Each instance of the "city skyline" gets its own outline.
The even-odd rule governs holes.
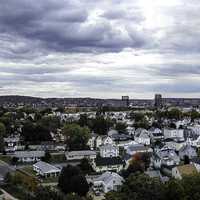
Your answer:
[[[199,27],[200,21],[200,2],[196,0],[157,0],[153,1],[139,0],[132,1],[104,0],[97,2],[90,0],[48,0],[35,3],[33,0],[1,0],[0,5],[0,95],[19,95],[43,97],[82,97],[105,98],[116,98],[120,99],[122,95],[127,95],[132,99],[153,99],[155,93],[161,93],[163,97],[200,98],[200,63],[199,58],[200,52],[199,45],[200,31]]]

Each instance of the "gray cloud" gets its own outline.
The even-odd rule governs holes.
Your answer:
[[[142,0],[129,1],[111,0],[94,1],[90,0],[47,0],[43,1],[23,0],[0,0],[0,94],[23,94],[45,96],[71,96],[75,95],[86,96],[100,96],[105,97],[104,92],[109,97],[119,97],[123,93],[138,97],[152,97],[155,92],[163,92],[167,94],[198,95],[200,82],[198,78],[200,71],[199,53],[200,49],[200,27],[200,3],[196,0],[176,0],[167,2],[163,0],[152,3]]]
[[[138,32],[137,30],[134,38],[134,33],[129,34],[125,34],[119,29],[110,24],[109,20],[100,19],[94,23],[90,23],[88,19],[90,16],[90,10],[88,10],[87,6],[78,1],[64,1],[66,0],[57,1],[53,0],[41,1],[36,4],[35,1],[30,1],[24,0],[18,1],[4,0],[0,2],[0,32],[8,35],[15,36],[15,38],[27,40],[28,45],[23,48],[17,48],[13,54],[17,55],[24,54],[24,51],[37,51],[39,47],[41,50],[47,49],[50,51],[73,52],[102,52],[107,51],[116,52],[121,50],[126,47],[134,47],[136,48],[145,45],[145,35],[138,37]],[[30,45],[36,43],[37,47]],[[32,49],[26,49],[31,46]],[[120,18],[124,18],[122,14]],[[5,56],[2,53],[1,56]]]

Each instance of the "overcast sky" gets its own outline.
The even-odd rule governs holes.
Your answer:
[[[128,95],[132,98],[153,98],[154,93],[161,93],[167,97],[200,97],[200,0],[194,0],[70,0],[0,0],[0,95],[26,95],[46,97],[82,97],[119,98],[123,95]]]

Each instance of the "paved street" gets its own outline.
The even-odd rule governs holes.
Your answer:
[[[5,191],[6,190],[1,189],[1,190],[4,194],[5,195],[4,198],[6,200],[18,200],[18,199],[14,197]]]
[[[11,172],[15,170],[15,167],[10,165],[5,162],[1,160],[0,161],[0,180],[2,181],[5,176],[8,172]]]

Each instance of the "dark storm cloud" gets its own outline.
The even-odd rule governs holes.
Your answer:
[[[94,23],[90,23],[88,19],[90,12],[87,8],[87,2],[84,6],[78,1],[67,1],[63,0],[59,1],[54,0],[38,1],[37,3],[33,0],[2,0],[0,3],[0,33],[10,35],[22,40],[25,39],[28,47],[21,49],[17,49],[12,53],[16,55],[24,54],[24,49],[31,53],[27,48],[32,48],[32,52],[36,48],[35,50],[42,49],[40,50],[47,49],[50,51],[73,52],[102,52],[107,51],[116,52],[121,50],[126,47],[134,47],[136,48],[145,45],[145,38],[139,37],[137,31],[134,38],[134,33],[124,35],[122,31],[111,25],[108,20],[103,19]],[[5,55],[1,53],[2,58]],[[124,18],[122,14],[120,18]],[[37,47],[33,44],[36,43]]]

